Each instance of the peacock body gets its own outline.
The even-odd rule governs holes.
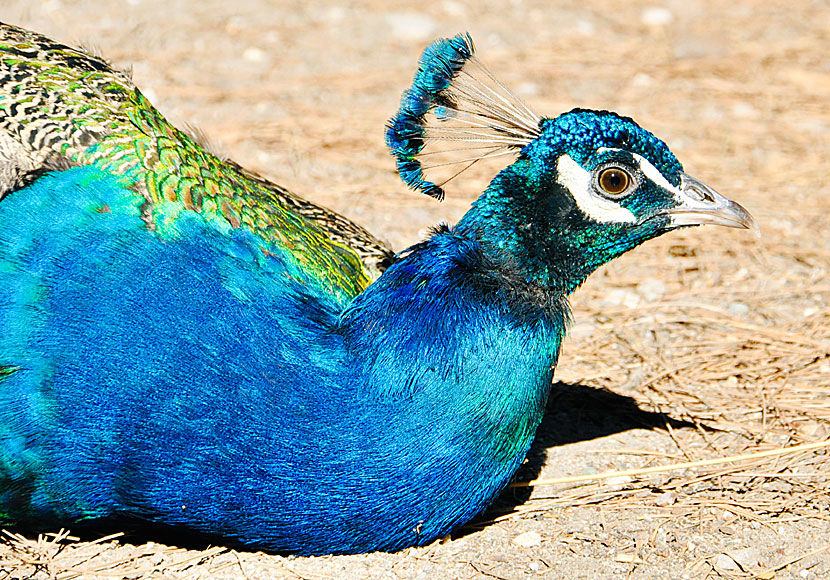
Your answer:
[[[500,173],[457,225],[437,227],[426,240],[401,253],[373,283],[355,257],[366,238],[359,228],[357,238],[337,241],[304,203],[238,169],[212,194],[206,176],[185,195],[187,156],[203,155],[193,166],[204,168],[219,162],[163,122],[122,76],[115,91],[130,104],[101,113],[90,145],[79,144],[87,123],[73,122],[44,152],[8,128],[32,112],[0,120],[9,164],[0,165],[8,190],[0,209],[0,409],[0,522],[31,527],[141,521],[214,534],[250,547],[310,554],[389,550],[431,542],[481,512],[508,483],[525,456],[542,416],[568,318],[567,297],[594,269],[648,239],[681,226],[705,223],[750,227],[753,221],[743,209],[686,175],[665,144],[630,120],[611,113],[579,110],[551,119],[536,118],[501,86],[498,100],[468,75],[468,66],[479,66],[467,35],[431,44],[386,136],[404,178],[409,184],[439,198],[443,188],[427,178],[421,161],[431,143],[492,143],[479,157],[510,152],[518,158]],[[146,144],[170,138],[148,129],[131,143],[118,126],[130,134],[147,114],[176,137],[168,149]],[[168,172],[141,160],[178,156],[169,191],[159,185]],[[9,117],[17,103],[7,74],[0,97],[0,111]],[[10,29],[33,45],[33,55],[57,45],[33,34]],[[54,96],[45,82],[21,73],[31,94]],[[244,222],[245,207],[262,212],[264,224]],[[5,42],[5,64],[20,58]],[[55,98],[65,104],[86,88]],[[387,255],[377,243],[372,256]]]

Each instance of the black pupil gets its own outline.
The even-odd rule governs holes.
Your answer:
[[[602,176],[601,184],[605,190],[611,193],[618,193],[622,191],[626,188],[628,180],[626,175],[621,171],[613,169],[605,171]]]

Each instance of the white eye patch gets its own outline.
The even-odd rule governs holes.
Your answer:
[[[672,193],[679,204],[686,197],[679,188],[672,185],[652,163],[645,158],[635,153],[630,153],[637,162],[641,171],[646,178],[658,186]]]
[[[558,159],[557,168],[557,181],[568,190],[579,208],[585,215],[596,222],[607,223],[619,222],[624,223],[637,223],[637,218],[631,211],[614,201],[598,195],[594,191],[591,173],[585,169],[566,154],[562,154]]]

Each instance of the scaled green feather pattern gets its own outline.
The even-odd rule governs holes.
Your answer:
[[[125,183],[145,199],[143,211],[148,227],[152,227],[153,205],[165,201],[179,202],[192,211],[221,216],[234,227],[250,230],[283,251],[299,266],[341,299],[348,299],[361,292],[393,257],[390,249],[364,229],[332,211],[305,200],[227,160],[219,159],[182,131],[171,125],[133,84],[128,74],[113,69],[106,61],[79,49],[68,47],[41,35],[0,23],[0,198],[22,187],[45,172],[80,165],[93,165],[122,177]]]

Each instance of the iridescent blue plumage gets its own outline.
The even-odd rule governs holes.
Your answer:
[[[214,535],[255,548],[312,553],[388,550],[431,542],[481,512],[506,485],[522,461],[541,420],[568,317],[567,295],[597,267],[644,241],[681,226],[704,223],[750,227],[747,212],[684,174],[664,144],[630,120],[605,112],[578,111],[540,122],[516,104],[483,104],[472,123],[490,114],[498,148],[508,144],[519,158],[500,173],[455,227],[440,226],[423,242],[402,253],[379,278],[346,304],[316,275],[300,269],[287,250],[212,213],[194,211],[177,201],[158,201],[148,225],[144,197],[105,170],[87,166],[46,174],[0,201],[0,381],[0,522],[23,526],[74,526],[102,521],[170,525]],[[425,93],[447,119],[457,113],[459,94],[487,95],[474,84],[453,93],[469,39],[461,37],[431,44],[398,118],[418,120]],[[416,164],[418,132],[407,135],[392,130],[393,153]],[[430,182],[417,182],[404,162],[401,176],[431,192]]]
[[[387,145],[397,160],[397,169],[404,182],[411,187],[438,199],[442,199],[444,194],[440,187],[425,179],[420,162],[415,159],[424,147],[424,117],[430,110],[440,106],[439,97],[448,87],[474,52],[471,36],[465,34],[449,39],[440,39],[433,42],[424,50],[411,88],[404,92],[398,113],[388,124],[386,136]]]
[[[1,480],[4,520],[59,524],[131,515],[221,535],[263,548],[309,552],[338,552],[396,548],[432,540],[479,512],[508,481],[524,454],[541,413],[563,327],[563,310],[540,304],[532,328],[525,328],[510,306],[522,295],[489,296],[486,285],[498,282],[498,271],[476,243],[444,230],[411,252],[344,311],[316,285],[284,267],[277,255],[263,253],[255,236],[187,211],[158,223],[156,234],[147,231],[134,198],[111,177],[86,167],[43,179],[0,204],[0,221],[29,225],[4,231],[0,240],[3,293],[0,297],[1,361],[13,361],[20,368],[0,384],[0,423],[3,427]]]
[[[615,148],[622,148],[645,157],[675,186],[679,186],[682,166],[675,156],[664,142],[638,125],[630,118],[620,116],[612,112],[576,109],[552,119],[545,119],[542,123],[540,137],[529,144],[523,154],[527,156],[552,159],[565,150],[577,163],[584,163],[600,149]]]

